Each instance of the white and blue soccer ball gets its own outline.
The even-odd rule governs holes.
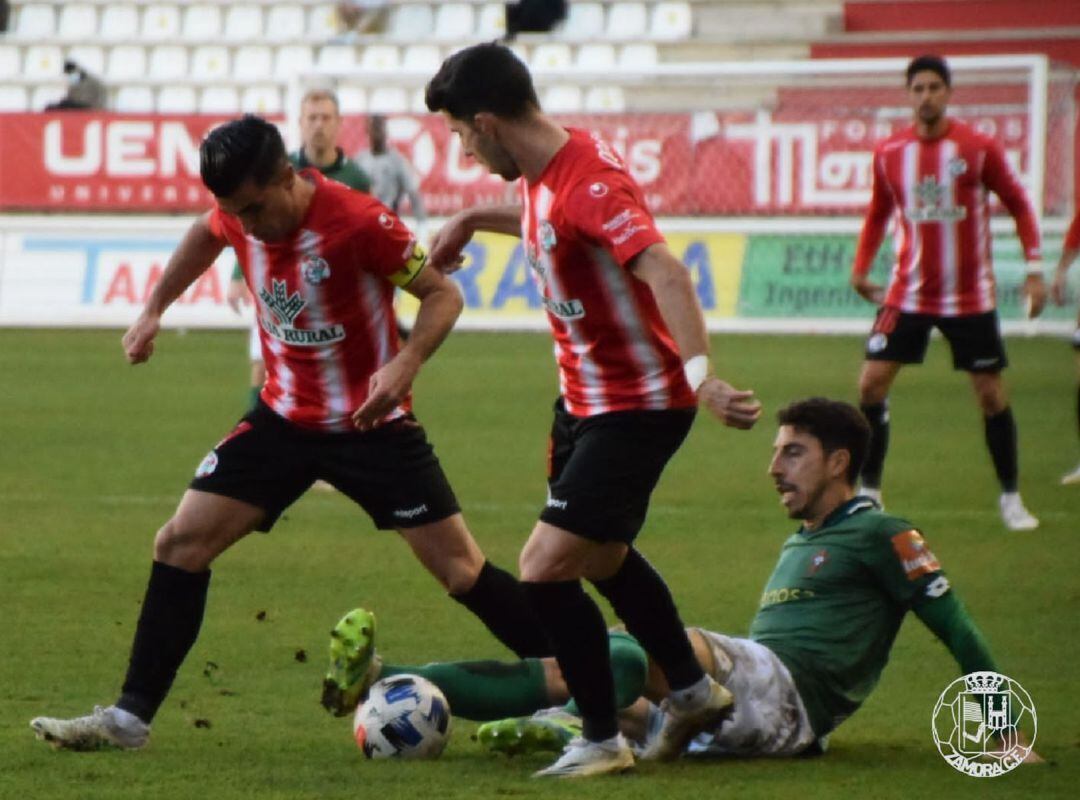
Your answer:
[[[399,674],[378,681],[371,686],[367,699],[356,710],[353,727],[356,743],[368,758],[390,758],[429,759],[439,757],[449,739],[451,714],[447,700],[438,687],[419,675]]]

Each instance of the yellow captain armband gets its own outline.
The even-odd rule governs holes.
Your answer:
[[[403,288],[409,285],[426,265],[427,261],[427,253],[419,243],[413,243],[412,248],[412,253],[401,268],[389,276],[389,280],[397,286]]]

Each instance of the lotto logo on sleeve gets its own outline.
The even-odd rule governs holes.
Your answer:
[[[938,561],[926,544],[919,532],[915,530],[910,530],[894,535],[891,539],[893,549],[901,563],[908,579],[913,581],[923,575],[940,571],[941,567]]]

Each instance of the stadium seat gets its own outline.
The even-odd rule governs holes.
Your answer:
[[[374,45],[365,47],[360,57],[359,65],[362,69],[380,71],[397,70],[400,66],[400,59],[398,48],[392,45]]]
[[[151,42],[175,40],[180,31],[181,19],[178,7],[171,5],[153,5],[146,7],[142,17],[141,36],[143,40]]]
[[[117,90],[113,104],[113,110],[124,113],[149,113],[154,111],[154,94],[150,88],[143,86],[122,86]]]
[[[621,40],[646,37],[648,27],[648,18],[646,4],[637,2],[617,2],[610,7],[606,32],[606,37],[610,39]]]
[[[230,73],[230,63],[228,49],[222,46],[204,45],[195,48],[192,57],[191,74],[193,78],[204,80],[213,80],[228,77]]]
[[[473,34],[475,23],[475,16],[473,7],[465,3],[440,3],[434,19],[434,29],[432,38],[439,41],[455,41],[470,38]]]
[[[234,56],[232,72],[234,78],[250,81],[265,80],[267,76],[272,75],[273,57],[270,47],[263,45],[249,45],[238,48]]]
[[[280,91],[274,86],[250,86],[243,91],[240,103],[240,110],[245,113],[254,113],[262,115],[273,114],[279,114],[284,110]]]
[[[434,30],[434,16],[430,7],[426,4],[416,4],[410,3],[396,6],[390,20],[388,31],[389,36],[394,39],[410,41],[421,41],[430,37]]]
[[[585,95],[583,106],[586,112],[623,112],[626,106],[624,93],[621,87],[613,86],[595,86],[588,89]]]
[[[21,86],[5,85],[0,85],[0,112],[10,112],[15,113],[24,112],[29,110],[29,101],[28,94],[25,88]]]
[[[656,65],[659,61],[658,51],[655,45],[651,43],[635,43],[626,45],[620,49],[618,59],[618,66],[623,69],[642,69]]]
[[[497,3],[488,3],[483,5],[477,17],[477,23],[475,33],[476,37],[486,41],[500,39],[506,34],[506,24],[505,5]]]
[[[85,4],[64,5],[60,13],[57,31],[57,37],[66,40],[84,40],[93,36],[98,28],[97,10],[94,6]]]
[[[53,36],[56,30],[56,14],[53,6],[44,4],[27,4],[19,8],[13,31],[18,38],[37,40],[45,39]]]
[[[226,14],[224,25],[224,38],[233,42],[246,42],[257,41],[263,38],[263,13],[260,7],[252,5],[237,5],[229,8]],[[294,28],[294,35],[299,32],[303,28]]]
[[[184,15],[181,35],[184,40],[191,43],[198,43],[220,36],[222,27],[220,5],[197,4],[188,7]]]
[[[390,114],[404,113],[409,110],[409,101],[406,90],[400,87],[376,87],[371,93],[368,104],[368,110],[373,113]]]
[[[337,93],[341,112],[347,114],[364,113],[367,109],[367,98],[365,90],[361,87],[348,85],[338,87]]]
[[[617,61],[615,47],[606,43],[583,44],[578,49],[574,64],[578,69],[594,71],[615,70]]]
[[[304,9],[297,5],[274,5],[269,10],[266,18],[265,39],[270,42],[282,42],[296,39],[305,29]]]
[[[62,99],[66,93],[66,87],[61,83],[40,84],[33,89],[30,100],[30,110],[37,111],[43,110],[48,105],[56,102]]]
[[[570,69],[573,65],[570,47],[560,43],[543,43],[534,48],[530,61],[531,69],[539,72],[553,70],[563,70]]]
[[[316,66],[320,71],[333,72],[340,72],[352,70],[356,67],[354,47],[345,45],[324,45],[319,51],[316,60]]]
[[[308,26],[307,30],[308,36],[316,40],[328,41],[338,35],[339,27],[337,13],[335,7],[331,5],[316,6],[310,9],[308,17]]]
[[[118,45],[111,48],[108,53],[105,75],[106,79],[113,82],[120,82],[130,79],[139,79],[145,77],[147,72],[147,60],[144,48],[137,45]]]
[[[164,86],[157,92],[156,111],[167,114],[189,114],[196,112],[196,94],[194,88],[187,86]]]
[[[94,45],[75,45],[67,49],[65,58],[73,61],[92,74],[99,77],[104,75],[106,62],[105,52],[102,47]],[[0,74],[4,73],[0,67]]]
[[[201,91],[197,110],[201,113],[212,114],[235,114],[239,111],[240,99],[237,91],[234,87],[216,86],[210,86]]]
[[[185,78],[188,74],[189,59],[187,47],[179,45],[158,45],[151,49],[148,74],[150,78],[162,80],[173,80]]]
[[[138,39],[139,21],[137,8],[133,5],[121,5],[107,5],[101,15],[100,22],[99,37],[104,41],[133,41]]]
[[[11,76],[21,75],[22,71],[21,53],[18,47],[14,45],[0,44],[0,75]]]
[[[278,48],[275,55],[274,77],[280,80],[288,80],[295,74],[310,71],[314,63],[314,56],[311,48],[305,45],[285,45]]]
[[[441,52],[437,46],[431,45],[409,45],[404,52],[401,65],[402,69],[433,74],[437,71],[442,62]]]
[[[602,38],[604,30],[604,13],[603,6],[597,2],[572,2],[567,17],[561,31],[562,38],[578,41],[591,40]]]
[[[664,40],[673,40],[689,38],[692,28],[692,15],[690,5],[685,2],[661,2],[654,5],[652,13],[650,31],[653,38]]]
[[[409,111],[416,114],[425,114],[429,113],[426,104],[426,93],[424,88],[419,88],[411,91],[411,97]]]
[[[63,56],[59,47],[51,45],[36,45],[26,48],[23,65],[23,75],[27,78],[35,79],[54,80],[62,79],[63,73]]]
[[[544,94],[542,104],[544,111],[548,113],[569,113],[580,112],[582,107],[582,92],[578,86],[568,85],[557,85],[548,88]]]

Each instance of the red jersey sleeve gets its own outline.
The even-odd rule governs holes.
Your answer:
[[[1008,162],[1001,147],[997,142],[991,140],[986,143],[985,157],[982,172],[982,178],[984,185],[999,197],[1015,221],[1017,233],[1021,241],[1027,261],[1036,261],[1041,258],[1040,245],[1040,235],[1034,211],[1029,200],[1026,192]]]
[[[1063,251],[1072,251],[1080,249],[1080,210],[1078,210],[1071,223],[1065,235],[1063,246]]]
[[[612,171],[602,174],[601,180],[583,180],[569,192],[564,211],[569,226],[587,241],[603,247],[623,267],[650,245],[665,242],[662,234],[657,230],[654,219],[646,207],[640,190],[628,174]]]
[[[885,235],[889,220],[894,208],[894,197],[888,186],[883,154],[880,149],[874,153],[871,200],[860,235],[853,266],[853,274],[861,276],[868,273]]]
[[[387,277],[399,273],[408,266],[417,249],[417,239],[398,217],[380,203],[372,201],[359,212],[354,231],[354,238],[358,262],[361,269]]]

